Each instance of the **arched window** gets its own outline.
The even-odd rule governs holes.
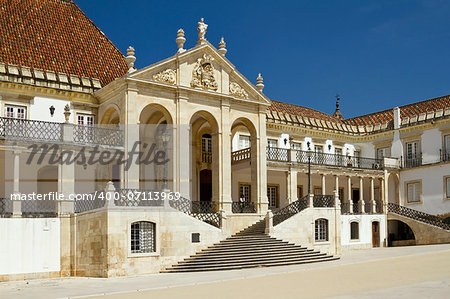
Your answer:
[[[156,251],[155,232],[155,223],[144,221],[138,221],[140,222],[135,222],[131,224],[131,253],[148,253]]]
[[[328,241],[328,220],[326,219],[321,218],[316,220],[315,221],[315,241]]]
[[[354,221],[350,223],[350,238],[351,240],[355,240],[359,239],[359,223],[355,221]]]

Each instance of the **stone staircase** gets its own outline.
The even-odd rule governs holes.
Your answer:
[[[335,257],[273,238],[265,234],[265,221],[261,220],[253,225],[218,243],[205,249],[173,266],[166,268],[163,272],[188,272],[211,271],[241,269],[248,268],[278,266],[310,263],[335,260],[339,257]]]

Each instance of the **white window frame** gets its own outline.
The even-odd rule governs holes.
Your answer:
[[[239,135],[239,142],[238,147],[239,145],[239,150],[245,149],[250,147],[251,145],[251,143],[250,136],[246,135]]]
[[[443,181],[444,193],[443,193],[445,201],[446,200],[450,200],[450,176],[444,176]]]
[[[422,182],[421,180],[417,180],[415,181],[411,181],[405,182],[405,200],[407,204],[415,204],[422,203]]]
[[[328,242],[329,240],[329,223],[328,219],[322,218],[320,218],[315,220],[314,225],[314,238],[315,242]]]
[[[25,106],[17,105],[5,104],[4,109],[4,116],[7,118],[23,119],[23,120],[27,119],[27,107]],[[19,111],[22,110],[24,111]]]
[[[274,139],[268,139],[267,142],[268,147],[275,148],[279,147],[278,146],[278,140]]]
[[[278,186],[276,185],[268,185],[267,188],[267,195],[269,204],[269,208],[278,208]]]

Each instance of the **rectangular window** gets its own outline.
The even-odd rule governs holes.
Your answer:
[[[336,165],[341,166],[343,165],[343,161],[342,150],[341,148],[335,148],[335,155]]]
[[[92,126],[94,123],[94,117],[93,115],[81,114],[77,114],[77,124],[81,125]]]
[[[278,206],[278,197],[277,199],[278,191],[278,187],[276,186],[268,186],[267,189],[267,195],[269,203],[269,208],[277,208]]]
[[[446,135],[445,137],[444,135],[444,149],[448,152],[450,152],[450,135]]]
[[[9,105],[5,105],[5,117],[12,118],[22,119],[26,119],[26,107],[20,106]]]
[[[441,156],[441,161],[450,161],[450,135],[446,135],[445,137],[444,135],[444,139],[443,150]]]
[[[315,155],[315,159],[313,161],[318,164],[322,164],[324,163],[323,146],[317,145],[314,146]]]
[[[240,135],[239,138],[239,149],[245,149],[250,147],[250,136]]]
[[[450,177],[446,177],[445,180],[446,196],[447,199],[450,199]]]
[[[391,155],[389,146],[384,148],[378,148],[377,151],[377,159],[382,159],[384,157],[389,157]]]
[[[420,202],[421,190],[421,183],[419,182],[410,182],[412,183],[407,183],[407,202],[409,203]]]
[[[277,140],[272,139],[268,139],[268,147],[270,147],[274,148],[278,147]]]
[[[240,198],[244,198],[245,202],[250,202],[251,200],[251,194],[250,189],[251,189],[249,184],[240,184]]]
[[[297,150],[301,150],[301,143],[292,143],[292,149]]]
[[[202,139],[202,152],[212,153],[212,141],[211,137],[207,136],[203,136]]]

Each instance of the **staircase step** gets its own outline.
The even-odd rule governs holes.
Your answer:
[[[233,263],[238,262],[236,263],[255,261],[264,261],[284,259],[303,257],[322,256],[326,256],[326,253],[314,252],[309,252],[301,254],[292,253],[290,254],[288,253],[266,256],[257,255],[238,258],[234,256],[230,257],[216,258],[205,257],[199,258],[200,257],[192,258],[188,258],[178,264],[180,265],[190,264],[194,263],[203,264],[215,263],[219,264],[224,263]]]
[[[262,249],[254,250],[247,252],[242,252],[238,255],[245,256],[256,254],[266,254],[282,252],[311,252],[314,250],[301,247],[293,247],[291,248],[274,248],[270,250],[266,249]],[[205,255],[221,257],[224,256],[236,256],[236,252],[235,251],[229,252],[218,252],[213,251],[209,252],[200,252],[196,254],[191,256],[191,257],[198,256],[207,256]]]

